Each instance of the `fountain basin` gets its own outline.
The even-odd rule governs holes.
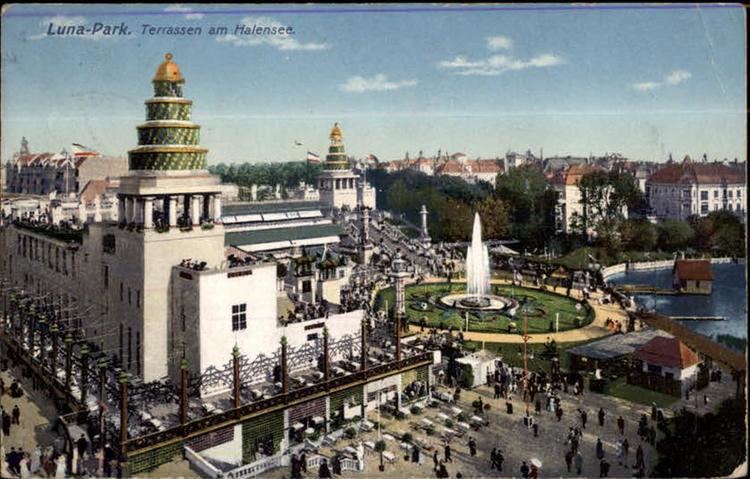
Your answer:
[[[464,310],[489,311],[503,311],[515,305],[515,301],[509,298],[500,296],[487,294],[483,295],[479,295],[464,293],[459,294],[453,294],[441,297],[440,302],[446,307]]]

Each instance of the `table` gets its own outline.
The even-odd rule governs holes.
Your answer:
[[[457,425],[458,427],[467,431],[469,431],[471,428],[469,424],[465,422],[458,422]]]
[[[318,416],[316,416],[312,418],[312,420],[313,424],[318,425],[323,424],[325,420],[323,419],[325,418]]]
[[[473,423],[474,422],[482,423],[483,421],[484,420],[480,417],[475,415],[473,417],[472,415],[470,419]]]
[[[396,459],[394,454],[388,451],[385,451],[381,454],[383,454],[383,456],[389,463],[393,463],[395,460]]]
[[[305,429],[304,432],[305,435],[312,435],[315,431],[312,427]]]
[[[300,423],[302,422],[298,422],[291,425],[291,428],[296,431],[301,429],[304,428],[304,424]]]
[[[357,452],[355,448],[351,446],[346,446],[348,447],[344,448],[344,452],[356,456]]]
[[[423,418],[421,421],[424,425],[428,426],[432,426],[434,423],[428,419],[427,418]]]
[[[447,435],[456,435],[456,431],[452,429],[445,427],[444,426],[443,432]]]
[[[251,393],[253,397],[253,398],[258,399],[263,397],[263,392],[258,389],[251,389]]]
[[[438,413],[437,416],[440,420],[444,421],[450,418],[445,414],[443,413]]]
[[[445,392],[441,392],[440,394],[439,392],[439,399],[445,402],[453,402],[453,396],[449,393]]]
[[[366,448],[374,450],[375,445],[373,441],[365,441],[363,444]]]
[[[451,410],[454,414],[454,415],[458,415],[462,413],[463,412],[460,408],[454,407],[452,407]]]
[[[394,437],[389,434],[384,434],[382,435],[383,439],[384,439],[388,441],[394,441],[395,439]]]

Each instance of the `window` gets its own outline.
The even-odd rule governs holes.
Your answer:
[[[729,198],[733,198],[733,191],[731,190],[728,191],[728,196]]]
[[[701,191],[700,193],[700,197],[702,201],[707,201],[708,199],[708,191]]]
[[[132,293],[131,288],[128,288],[128,304],[132,304]]]
[[[660,374],[661,374],[662,370],[662,367],[657,365],[649,364],[648,364],[647,368],[649,373],[650,372]]]
[[[141,344],[140,331],[136,331],[136,373],[139,377],[141,374],[141,359],[140,361],[141,353]]]
[[[137,308],[140,308],[141,304],[141,297],[140,290],[136,290],[136,304]]]
[[[737,198],[741,198],[741,194],[742,190],[740,189],[738,189],[737,192]]]
[[[714,193],[713,197],[716,198],[714,199],[718,198],[719,195],[717,194],[719,193],[718,190],[714,190],[713,194]]]
[[[108,289],[109,285],[109,269],[108,265],[103,265],[102,268],[103,280],[103,284],[105,289]]]
[[[120,301],[122,302],[124,299],[124,287],[123,282],[120,282]]]
[[[132,369],[132,328],[128,326],[128,369]]]
[[[701,205],[701,214],[706,214],[709,212],[708,208],[708,204],[705,203]]]
[[[307,341],[313,341],[318,339],[318,333],[307,334]]]
[[[246,329],[246,304],[232,305],[232,331],[242,330]]]
[[[311,292],[311,281],[309,280],[304,280],[302,286],[302,291],[303,293],[307,293]]]

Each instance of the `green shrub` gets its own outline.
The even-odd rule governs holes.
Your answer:
[[[450,419],[446,419],[444,423],[447,428],[453,428],[454,426],[454,421],[449,418]]]
[[[413,440],[413,436],[411,433],[407,432],[402,436],[401,440],[404,442],[409,443],[411,443]]]
[[[430,425],[429,425],[425,427],[425,432],[428,436],[432,436],[435,434],[435,430],[434,426]]]
[[[402,411],[396,411],[394,415],[394,418],[397,420],[403,420],[407,417],[406,416]]]
[[[356,436],[357,432],[355,428],[354,427],[350,427],[346,429],[344,433],[345,435],[348,439],[352,439]]]
[[[418,415],[422,413],[422,409],[418,406],[415,405],[410,408],[410,412],[415,415]]]
[[[469,415],[465,412],[462,412],[457,416],[457,420],[460,422],[465,422],[469,419]]]

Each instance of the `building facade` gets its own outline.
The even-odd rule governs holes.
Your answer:
[[[714,211],[725,210],[733,212],[744,222],[746,215],[746,196],[747,192],[746,177],[744,169],[717,163],[697,163],[686,157],[682,163],[667,164],[650,176],[646,184],[646,192],[652,213],[659,219],[686,219],[692,215],[705,216]]]

